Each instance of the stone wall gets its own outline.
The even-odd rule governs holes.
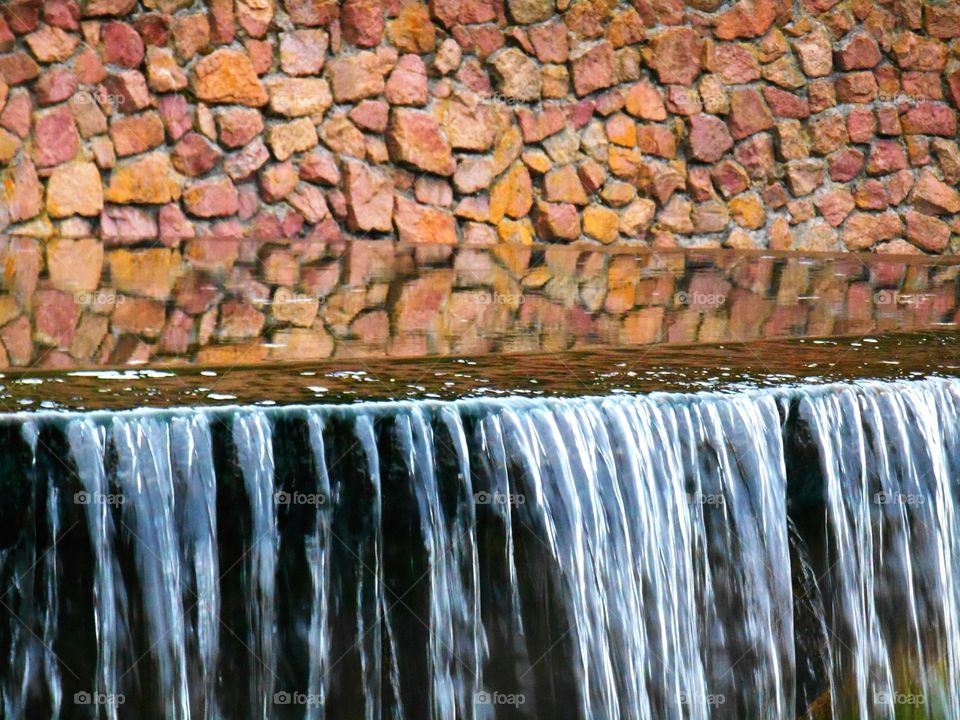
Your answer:
[[[0,239],[0,368],[51,369],[100,366],[197,364],[229,367],[273,362],[525,352],[556,352],[581,349],[747,341],[763,338],[841,336],[957,328],[959,256],[905,257],[862,253],[820,257],[752,251],[653,251],[630,248],[599,248],[589,243],[520,245],[512,244],[447,246],[397,243],[389,239],[329,243],[315,240],[190,239],[180,247],[111,247],[96,239]]]
[[[599,244],[945,253],[960,247],[960,152],[956,142],[960,76],[960,6],[952,0],[512,0],[142,0],[8,0],[0,7],[0,231],[39,239],[97,237],[108,247],[159,241],[168,255],[201,238],[291,239],[394,238],[408,242],[568,242],[578,239]]]

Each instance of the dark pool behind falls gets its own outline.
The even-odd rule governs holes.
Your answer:
[[[22,718],[304,718],[336,720],[524,718],[614,720],[960,717],[960,382],[930,380],[715,394],[365,404],[342,406],[7,416],[0,425],[0,686],[3,718]]]

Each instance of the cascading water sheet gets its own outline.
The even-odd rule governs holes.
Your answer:
[[[717,394],[395,403],[340,406],[10,416],[0,423],[0,466],[7,498],[0,535],[0,704],[3,718],[286,718],[379,720],[541,718],[633,720],[960,717],[960,521],[957,503],[960,382],[932,380]]]

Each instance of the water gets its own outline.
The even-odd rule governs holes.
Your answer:
[[[25,414],[0,421],[0,703],[3,718],[288,718],[377,720],[558,718],[627,720],[960,717],[960,521],[957,491],[960,478],[960,381],[932,379],[707,393],[369,403],[346,406]]]

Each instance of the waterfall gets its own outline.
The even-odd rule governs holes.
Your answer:
[[[0,706],[3,718],[77,718],[453,720],[552,718],[627,720],[960,718],[960,382],[932,379],[717,393],[570,398],[431,401],[304,407],[25,414],[0,417]]]

